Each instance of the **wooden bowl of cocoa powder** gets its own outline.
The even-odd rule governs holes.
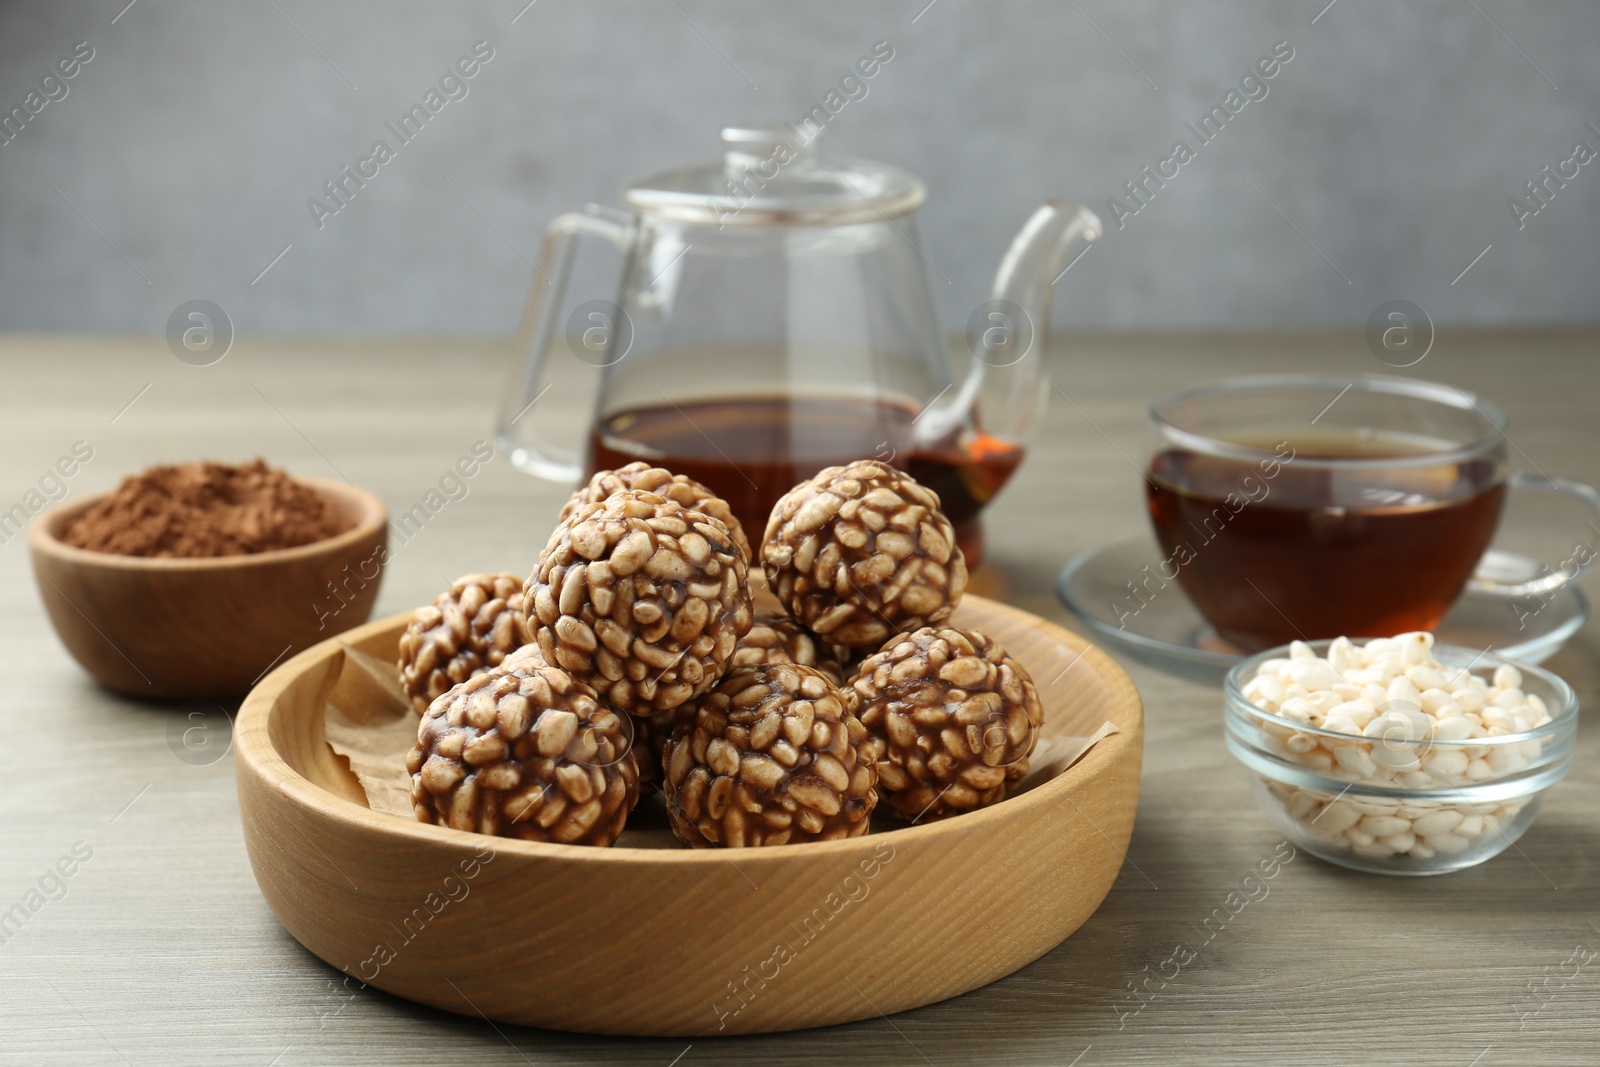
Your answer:
[[[40,515],[29,528],[30,553],[42,602],[63,644],[86,671],[106,687],[132,696],[155,699],[228,698],[243,695],[269,668],[323,639],[366,622],[375,603],[387,554],[387,512],[377,496],[342,482],[287,475],[258,462],[243,465],[191,464],[153,469],[128,478],[115,492],[58,505]]]

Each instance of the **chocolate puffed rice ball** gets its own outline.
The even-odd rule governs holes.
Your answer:
[[[861,757],[868,738],[859,721],[846,710],[842,694],[822,672],[793,664],[766,664],[733,669],[696,707],[692,720],[680,723],[666,748],[664,790],[673,833],[693,846],[763,846],[860,836],[868,832],[870,816],[877,799],[874,768]]]
[[[529,631],[547,661],[594,688],[612,708],[643,717],[671,710],[708,691],[725,672],[738,640],[751,628],[752,611],[745,556],[724,522],[648,491],[622,489],[601,502],[581,505],[555,530],[525,586]]]
[[[1044,721],[1043,706],[1028,672],[998,644],[976,631],[927,627],[894,640],[865,660],[845,693],[847,706],[870,734],[881,793],[892,812],[910,821],[933,820],[984,807],[1004,799],[1007,786],[1025,776]]]
[[[967,569],[951,524],[939,509],[939,497],[903,472],[873,459],[826,469],[781,497],[769,520],[760,550],[762,565],[774,593],[800,624],[830,643],[856,648],[876,648],[893,635],[944,621],[958,604],[967,582]]]
[[[417,610],[399,642],[397,669],[400,682],[418,715],[426,711],[428,705],[456,685],[501,663],[526,642],[522,578],[512,573],[474,574],[461,577],[431,605]]]
[[[604,847],[614,843],[638,798],[638,769],[630,746],[631,722],[602,705],[591,688],[527,656],[467,680],[431,705],[419,724],[418,740],[406,759],[412,778],[411,796],[418,821],[497,836]]]
[[[748,563],[754,559],[753,552],[743,529],[728,503],[702,484],[686,476],[639,461],[613,470],[599,470],[587,484],[574,492],[558,515],[558,522],[564,521],[583,504],[601,502],[621,489],[635,489],[654,493],[722,521],[728,528],[734,540],[744,552]]]
[[[832,650],[792,619],[774,612],[755,611],[753,628],[738,642],[729,668],[770,663],[791,663],[820,670],[836,686],[844,684],[844,673]]]

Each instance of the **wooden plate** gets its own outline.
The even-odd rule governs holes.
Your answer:
[[[251,862],[266,900],[291,934],[317,956],[369,985],[438,1008],[515,1024],[594,1033],[683,1036],[776,1031],[834,1024],[905,1010],[961,994],[1011,973],[1063,941],[1095,911],[1118,875],[1133,825],[1142,759],[1143,711],[1132,681],[1106,654],[1058,626],[999,603],[968,596],[954,622],[997,638],[1032,673],[1047,709],[1046,735],[1089,735],[1109,720],[1117,728],[1064,773],[982,812],[843,841],[743,850],[592,848],[501,839],[417,823],[370,811],[354,775],[324,740],[324,708],[346,658],[338,640],[316,645],[274,671],[250,695],[239,712],[234,744],[243,827]],[[351,630],[342,641],[391,661],[407,614]]]

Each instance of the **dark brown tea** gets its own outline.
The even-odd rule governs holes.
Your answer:
[[[1494,534],[1505,490],[1496,458],[1428,460],[1452,449],[1450,443],[1411,435],[1345,431],[1309,434],[1299,431],[1269,438],[1234,441],[1271,457],[1254,460],[1169,448],[1151,459],[1146,503],[1165,557],[1149,576],[1135,576],[1128,612],[1133,613],[1162,585],[1174,577],[1223,638],[1249,652],[1298,639],[1383,636],[1434,628],[1460,593]],[[1361,460],[1409,459],[1405,465],[1339,465],[1314,462],[1328,459]]]
[[[786,491],[825,467],[873,457],[900,468],[937,493],[971,567],[981,556],[981,528],[976,515],[1012,475],[1023,457],[1022,448],[969,429],[931,446],[914,444],[912,423],[919,411],[910,404],[861,396],[745,396],[634,408],[606,416],[591,436],[587,473],[643,460],[698,480],[727,500],[754,545],[760,542],[772,507]]]

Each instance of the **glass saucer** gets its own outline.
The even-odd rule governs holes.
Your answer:
[[[1126,584],[1140,578],[1163,558],[1153,540],[1137,538],[1090,550],[1074,559],[1060,573],[1056,587],[1061,600],[1103,643],[1161,671],[1202,682],[1217,683],[1244,656],[1206,622],[1174,580],[1140,604]],[[1536,664],[1554,654],[1583,624],[1589,614],[1589,602],[1574,584],[1543,599],[1513,600],[1469,588],[1435,630],[1438,642],[1473,648],[1491,647],[1501,657]],[[1513,553],[1491,549],[1480,564],[1477,573],[1504,581],[1533,576],[1541,571],[1536,562]]]

